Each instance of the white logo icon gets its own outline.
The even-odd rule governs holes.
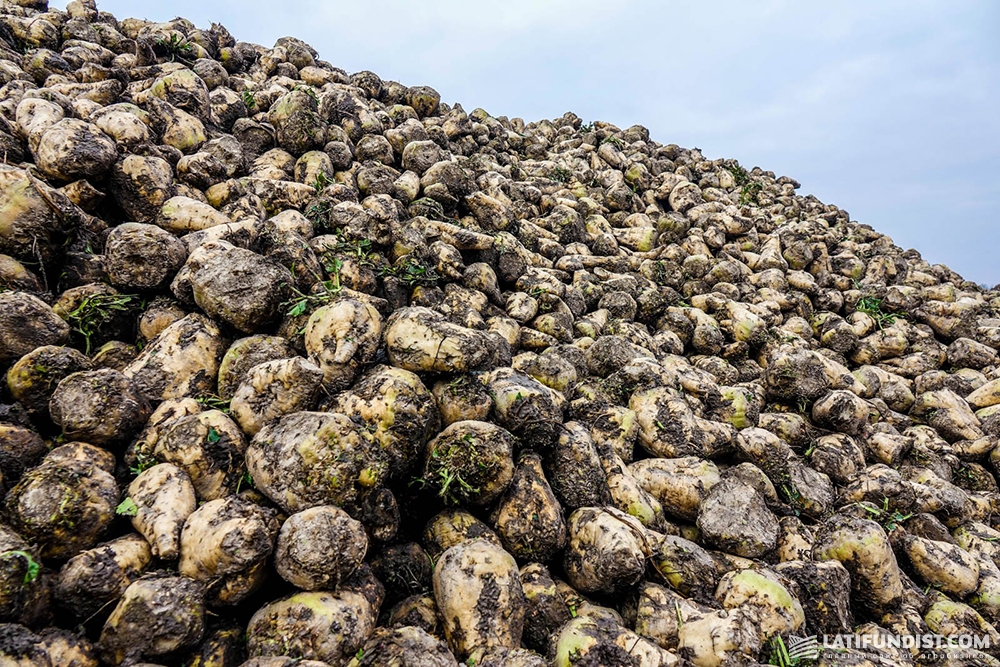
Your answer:
[[[800,637],[790,636],[787,645],[787,655],[790,661],[805,661],[818,659],[822,650],[820,645],[816,636],[804,637]]]

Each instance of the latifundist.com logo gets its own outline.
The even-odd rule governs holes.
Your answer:
[[[868,635],[842,634],[801,637],[792,636],[785,642],[779,636],[772,645],[770,664],[782,667],[809,667],[827,653],[849,652],[862,653],[872,657],[889,657],[898,650],[921,654],[925,658],[943,657],[946,653],[953,658],[963,659],[975,651],[985,651],[991,648],[990,636],[986,635],[960,635],[947,637],[935,634],[900,635],[888,633],[877,633]]]

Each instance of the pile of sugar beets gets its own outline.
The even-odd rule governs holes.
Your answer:
[[[114,18],[86,0],[51,10],[45,0],[0,0],[0,373],[0,666],[363,667],[625,667],[792,665],[1000,665],[1000,448],[1000,292],[983,289],[796,189],[793,179],[651,140],[646,129],[564,117],[532,124],[440,102],[438,92],[335,68],[299,39],[282,38],[271,48],[236,41],[223,27]],[[792,636],[847,634],[883,647],[881,655],[849,648],[801,657],[788,654]],[[967,639],[932,653],[890,643],[885,638],[928,634]]]

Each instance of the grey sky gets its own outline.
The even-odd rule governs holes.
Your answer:
[[[446,101],[526,120],[555,117],[570,109],[585,119],[646,125],[656,141],[699,147],[710,158],[729,157],[797,178],[806,192],[846,209],[855,219],[891,236],[900,246],[917,248],[928,261],[945,263],[972,281],[1000,284],[1000,68],[1000,3],[991,0],[814,2],[717,0],[711,3],[626,0],[372,0],[349,2],[307,0],[99,0],[99,7],[115,14],[165,21],[179,14],[202,26],[219,21],[241,40],[270,45],[283,34],[303,38],[320,51],[321,57],[350,72],[367,69],[408,85],[431,84]]]

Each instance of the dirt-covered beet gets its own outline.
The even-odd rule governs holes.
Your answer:
[[[172,463],[181,469],[190,479],[198,498],[202,500],[215,500],[228,495],[236,489],[244,473],[242,457],[246,449],[245,436],[229,416],[218,410],[207,410],[189,414],[182,414],[173,419],[168,419],[158,427],[156,441],[142,453],[142,460],[137,460],[138,465],[160,462]]]
[[[0,292],[0,362],[10,363],[42,346],[61,344],[67,340],[70,332],[69,325],[55,314],[50,306],[33,295],[22,292]]]
[[[352,574],[363,563],[368,547],[368,539],[363,526],[341,509],[333,506],[320,506],[307,509],[292,515],[283,523],[277,542],[275,557],[275,567],[281,577],[302,590],[314,590],[335,589]]]
[[[80,371],[92,370],[92,361],[80,351],[69,347],[51,346],[40,346],[20,358],[7,372],[7,385],[13,398],[31,413],[42,415],[48,412],[50,399],[61,381],[67,376]]]
[[[117,370],[102,369],[93,371],[81,371],[70,375],[60,381],[52,395],[49,405],[49,412],[53,422],[61,427],[64,438],[109,447],[129,440],[143,427],[151,412],[148,402],[132,381]]]
[[[312,412],[296,412],[259,431],[246,450],[247,469],[258,489],[286,511],[293,512],[327,504],[355,507],[362,492],[381,484],[387,472],[387,467],[378,445],[365,436],[362,427],[341,414]]]
[[[410,625],[397,628],[379,628],[374,631],[365,644],[348,664],[352,667],[372,667],[385,664],[396,664],[402,667],[457,667],[457,662],[445,643],[429,634],[424,630]]]
[[[255,435],[261,428],[286,414],[312,409],[315,405],[322,386],[323,374],[319,367],[299,357],[266,362],[253,367],[249,371],[246,378],[237,389],[230,403],[231,414],[246,434]]]
[[[183,575],[197,581],[214,582],[221,578],[248,571],[268,557],[273,550],[278,527],[274,511],[264,507],[241,495],[237,495],[205,502],[186,518],[180,537],[180,558],[177,570]]]
[[[295,356],[295,349],[284,337],[257,335],[235,340],[224,354],[218,368],[217,395],[225,401],[231,400],[236,391],[252,368],[264,362],[291,358]]]
[[[438,405],[417,374],[401,369],[387,366],[375,366],[350,389],[336,396],[323,407],[327,410],[353,416],[365,421],[375,440],[383,450],[390,463],[389,473],[397,478],[405,478],[420,461],[427,441],[441,430],[441,412]]]
[[[234,248],[217,257],[194,272],[191,278],[192,293],[195,303],[208,315],[241,331],[250,333],[269,324],[277,317],[280,304],[284,301],[291,275],[287,269],[255,253],[239,248]]]
[[[571,514],[568,521],[568,539],[564,559],[564,567],[570,584],[585,594],[620,591],[638,582],[644,572],[646,555],[643,549],[641,529],[622,517],[598,508],[581,508]]]
[[[36,550],[11,529],[0,526],[0,617],[19,622],[30,624],[35,621],[40,613],[44,613],[48,594],[46,582],[38,576],[38,565],[40,558]]]
[[[114,478],[88,450],[80,457],[63,458],[58,456],[59,448],[46,456],[42,463],[25,473],[17,484],[7,494],[5,505],[7,519],[17,532],[38,545],[43,557],[68,558],[95,544],[100,536],[110,527],[114,519],[119,491]]]
[[[565,546],[567,537],[566,525],[562,509],[546,480],[540,457],[536,454],[526,454],[518,463],[510,485],[498,502],[493,514],[492,521],[507,550],[516,557],[526,561],[548,562],[554,559]]]
[[[340,664],[357,654],[375,627],[380,599],[368,600],[362,592],[346,588],[336,592],[301,592],[261,608],[250,621],[248,628],[248,653],[252,656],[282,656],[318,660],[333,664]]]
[[[126,223],[116,227],[109,233],[105,246],[105,254],[109,279],[115,286],[126,289],[156,289],[169,282],[184,263],[188,253],[183,243],[167,232],[153,225],[134,223]]]
[[[147,540],[154,556],[164,560],[172,560],[179,556],[181,532],[187,519],[197,508],[196,492],[189,476],[179,467],[171,463],[156,464],[140,472],[128,487],[128,497],[136,508],[131,520],[137,532]]]
[[[184,577],[153,574],[136,580],[126,590],[103,626],[100,639],[103,660],[110,664],[121,664],[125,661],[148,657],[153,658],[195,646],[204,634],[204,588],[202,584]]]
[[[459,659],[466,659],[475,649],[516,648],[520,643],[524,620],[524,596],[514,557],[487,541],[479,539],[461,543],[444,552],[435,567],[434,582],[434,595],[443,618],[445,634],[453,651]]]
[[[161,331],[122,372],[134,381],[142,393],[151,401],[188,397],[200,397],[214,394],[220,360],[225,350],[225,340],[219,327],[215,322],[199,314],[191,314],[173,323]]]
[[[420,485],[433,489],[437,495],[447,503],[458,504],[489,505],[504,492],[513,479],[514,465],[512,458],[515,440],[512,435],[504,429],[487,422],[461,421],[450,425],[427,445],[424,472]]]
[[[84,620],[120,597],[126,588],[152,564],[153,556],[149,543],[139,534],[130,534],[102,544],[78,554],[66,562],[59,571],[54,581],[53,594],[55,602],[66,611]]]
[[[0,536],[0,664],[48,667],[367,667],[691,667],[806,664],[793,653],[793,637],[852,634],[856,641],[929,634],[990,639],[986,652],[884,650],[882,663],[909,666],[994,664],[1000,644],[1000,289],[976,285],[808,194],[790,177],[656,140],[646,128],[564,116],[531,122],[443,100],[435,89],[344,70],[302,40],[284,36],[269,47],[240,41],[220,24],[116,18],[90,1],[7,0],[0,11]],[[822,650],[815,665],[875,664],[873,655]]]

